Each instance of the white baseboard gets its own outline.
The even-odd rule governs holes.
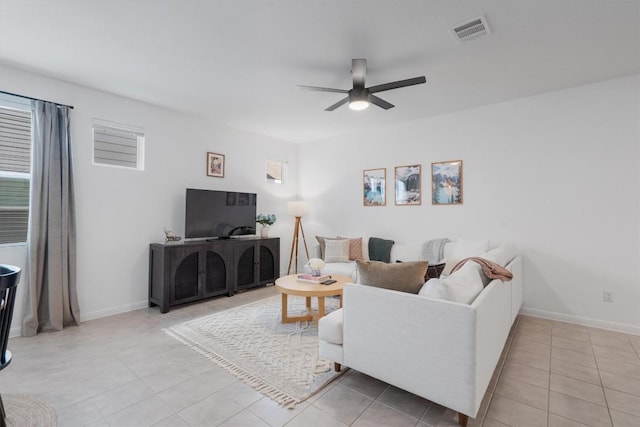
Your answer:
[[[148,300],[145,300],[134,303],[90,312],[80,314],[80,323],[100,318],[132,311],[148,307]],[[13,326],[10,330],[10,338],[21,336],[21,325]],[[269,284],[268,286],[273,286],[273,284]]]
[[[148,307],[148,300],[126,305],[90,312],[88,313],[81,313],[80,317],[80,321],[83,322],[100,318]],[[10,338],[15,337],[21,336],[21,324],[16,326],[12,326],[10,330]]]
[[[520,310],[520,314],[560,321],[598,328],[636,335],[640,335],[640,326],[638,326],[595,319],[565,314],[530,308],[522,307]]]
[[[100,310],[95,311],[86,313],[81,313],[80,317],[80,321],[83,322],[90,320],[96,319],[113,315],[123,313],[148,307],[148,301],[144,300],[136,303]]]

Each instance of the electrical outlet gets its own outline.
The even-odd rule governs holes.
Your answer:
[[[604,290],[603,293],[603,301],[608,302],[613,302],[614,298],[614,296],[613,291],[609,290]]]

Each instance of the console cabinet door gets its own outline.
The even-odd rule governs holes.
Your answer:
[[[259,241],[259,285],[265,285],[270,283],[274,283],[279,276],[279,270],[280,250],[279,239],[267,239]]]
[[[258,255],[257,250],[258,246],[256,241],[236,241],[234,245],[235,275],[235,290],[237,291],[251,288],[257,285],[258,281]]]
[[[200,277],[202,269],[202,265],[199,247],[178,247],[170,249],[170,264],[169,305],[173,305],[185,303],[200,299]]]
[[[235,291],[247,289],[272,283],[279,277],[280,254],[279,247],[279,239],[273,238],[271,239],[262,239],[251,241],[242,242],[242,241],[235,242],[234,256],[235,260]]]
[[[205,267],[202,276],[203,281],[202,286],[202,297],[209,297],[224,294],[233,295],[232,264],[229,262],[232,257],[232,252],[229,245],[222,244],[218,245],[212,245],[202,248],[201,252],[202,262]]]

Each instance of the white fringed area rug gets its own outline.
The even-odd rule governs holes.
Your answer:
[[[165,330],[170,335],[216,363],[249,385],[280,404],[292,407],[310,397],[340,375],[332,369],[332,362],[319,358],[317,326],[312,322],[281,323],[281,297],[278,295],[253,303],[182,323]],[[289,315],[305,313],[305,297],[289,297]],[[334,298],[327,298],[325,303],[327,312],[334,310],[338,307],[338,300]]]

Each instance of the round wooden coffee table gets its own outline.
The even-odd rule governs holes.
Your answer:
[[[340,300],[340,307],[342,307],[342,293],[344,284],[349,283],[353,281],[350,277],[338,275],[331,275],[332,279],[337,281],[336,283],[329,285],[316,284],[298,281],[295,274],[278,278],[275,283],[275,287],[282,296],[282,323],[292,323],[292,322],[313,320],[316,322],[325,315],[325,297],[330,296],[339,296]],[[300,296],[306,298],[307,315],[299,316],[288,316],[288,295]],[[311,306],[311,297],[317,297],[318,301],[318,309],[315,313]]]

